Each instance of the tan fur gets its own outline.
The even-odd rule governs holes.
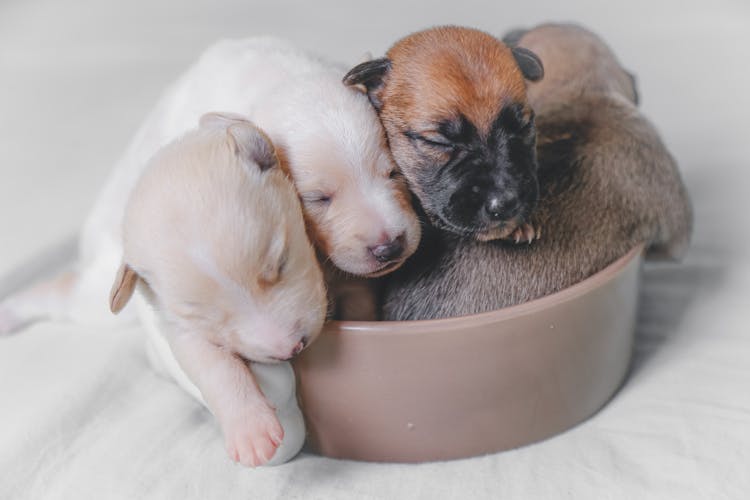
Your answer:
[[[449,26],[432,29],[412,34],[396,43],[386,54],[392,63],[392,71],[381,97],[385,105],[380,115],[384,121],[403,120],[415,123],[429,123],[460,112],[472,121],[481,132],[486,132],[504,102],[526,103],[525,82],[509,48],[497,39],[486,33],[467,28]]]
[[[138,280],[138,275],[128,265],[123,263],[120,267],[114,281],[110,295],[110,310],[115,314],[119,313],[131,298],[135,290]]]
[[[562,103],[579,98],[583,93],[590,94],[600,93],[612,96],[621,96],[628,101],[636,102],[636,92],[631,78],[608,47],[593,33],[582,29],[570,29],[570,26],[550,24],[540,26],[526,33],[519,42],[522,46],[534,51],[543,60],[546,70],[544,79],[530,84],[527,91],[529,101],[537,114],[543,114],[551,108],[558,107]]]
[[[542,235],[528,246],[497,242],[488,243],[447,238],[438,231],[426,232],[416,256],[391,278],[385,293],[384,319],[395,320],[440,318],[484,312],[534,299],[561,290],[597,272],[636,246],[645,243],[649,256],[680,258],[688,246],[692,224],[690,202],[676,165],[653,126],[638,112],[633,81],[603,41],[587,30],[572,25],[545,25],[527,32],[518,43],[539,55],[546,66],[544,80],[529,84],[529,103],[535,108],[539,165],[540,201],[531,219]]]
[[[351,69],[344,78],[345,83],[356,88],[364,88],[378,113],[385,129],[393,156],[430,222],[448,231],[482,240],[509,237],[519,224],[523,224],[536,199],[536,188],[532,114],[526,98],[526,79],[542,78],[543,70],[536,56],[530,53],[520,54],[489,34],[469,28],[448,26],[434,28],[409,35],[395,43],[383,58],[363,63]],[[510,157],[524,156],[522,173],[506,173]],[[506,147],[512,136],[519,139]]]

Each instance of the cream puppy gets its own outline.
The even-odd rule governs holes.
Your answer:
[[[381,125],[366,96],[341,83],[347,67],[328,64],[280,39],[252,38],[220,42],[209,48],[189,70],[168,90],[142,128],[131,147],[128,161],[142,162],[161,145],[191,127],[202,114],[214,110],[226,110],[244,115],[266,131],[277,149],[284,169],[291,175],[301,197],[311,236],[324,257],[339,269],[354,275],[378,276],[395,269],[415,251],[421,232],[405,183],[398,175],[389,153]]]
[[[247,465],[263,463],[273,455],[272,463],[284,462],[299,452],[304,440],[304,423],[294,395],[294,377],[289,363],[277,362],[294,355],[319,334],[326,308],[325,290],[314,250],[308,240],[296,190],[278,164],[273,147],[263,133],[241,117],[213,113],[201,118],[201,127],[139,164],[131,150],[114,170],[82,233],[77,268],[0,301],[0,334],[8,334],[37,319],[48,318],[107,326],[140,316],[147,330],[149,359],[157,370],[175,379],[188,392],[210,408],[222,426],[230,456]],[[109,307],[120,312],[139,282],[150,305],[139,299],[137,309],[127,308],[115,320],[105,301],[119,265]],[[278,363],[252,366],[261,389],[243,359]],[[275,414],[265,398],[277,409]]]
[[[200,127],[161,149],[149,163],[128,198],[123,221],[123,259],[111,292],[111,311],[119,312],[132,295],[137,283],[154,307],[161,331],[180,368],[165,369],[210,408],[221,426],[230,458],[250,467],[267,463],[283,440],[284,430],[246,361],[275,362],[292,358],[320,333],[327,305],[322,273],[306,234],[301,209],[294,187],[278,165],[272,145],[264,135],[249,122],[233,116],[212,114],[202,117]],[[169,366],[171,353],[150,354],[156,365]],[[293,380],[280,382],[287,387],[294,387]],[[151,341],[158,348],[159,339]]]
[[[284,41],[271,38],[254,38],[221,42],[207,49],[197,62],[165,92],[110,175],[82,230],[76,269],[51,281],[12,296],[0,305],[0,333],[13,331],[34,320],[45,318],[106,325],[112,322],[111,315],[100,299],[109,287],[104,279],[120,261],[122,237],[119,224],[129,194],[152,155],[165,144],[195,126],[201,114],[222,109],[246,116],[268,133],[276,147],[282,168],[290,174],[301,198],[308,231],[326,268],[331,298],[346,302],[339,290],[357,290],[353,302],[368,314],[357,316],[366,320],[374,309],[367,287],[350,283],[348,275],[376,277],[396,269],[415,251],[420,238],[420,227],[407,190],[390,157],[380,123],[366,96],[341,82],[347,68],[326,63]],[[338,308],[342,315],[351,317],[343,306]],[[124,316],[134,317],[129,310]]]

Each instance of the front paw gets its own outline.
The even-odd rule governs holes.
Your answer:
[[[284,436],[284,431],[273,409],[267,406],[263,408],[256,408],[241,412],[223,427],[227,451],[231,459],[247,467],[256,467],[266,464],[274,455]]]
[[[531,244],[535,240],[540,238],[541,234],[541,230],[528,223],[522,223],[505,239],[513,240],[516,244],[523,243]]]

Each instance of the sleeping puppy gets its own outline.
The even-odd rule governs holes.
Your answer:
[[[386,131],[392,153],[432,225],[448,232],[482,241],[500,238],[531,239],[535,235],[527,220],[538,199],[534,114],[527,101],[525,80],[537,81],[543,76],[542,64],[533,52],[523,48],[510,48],[492,36],[477,30],[458,27],[440,27],[413,34],[397,42],[383,58],[362,63],[348,72],[343,82],[365,91],[379,115]]]
[[[246,116],[266,131],[277,149],[283,168],[293,180],[302,202],[309,233],[325,266],[332,300],[337,299],[339,312],[347,317],[353,314],[345,304],[350,283],[346,276],[376,277],[395,270],[416,250],[420,236],[420,229],[405,182],[398,176],[389,152],[381,125],[367,98],[340,82],[347,68],[325,62],[281,40],[269,37],[220,42],[209,48],[164,96],[131,148],[131,154],[141,157],[154,147],[184,131],[203,113],[213,110],[233,111]]]
[[[294,187],[278,165],[274,150],[266,136],[249,122],[235,116],[211,114],[201,118],[201,127],[160,149],[148,165],[128,198],[123,224],[123,260],[111,291],[111,311],[120,312],[138,285],[158,313],[162,331],[177,362],[221,426],[230,457],[248,467],[264,464],[271,458],[284,437],[284,429],[245,360],[268,363],[290,359],[316,338],[322,327],[327,304],[322,274],[306,234],[301,208]]]
[[[356,277],[376,277],[397,269],[417,248],[421,230],[405,183],[397,174],[379,121],[366,96],[340,83],[346,68],[322,61],[284,41],[271,38],[252,38],[220,42],[207,49],[197,62],[167,90],[138,132],[108,179],[86,221],[81,234],[77,270],[59,277],[54,283],[44,283],[11,298],[0,309],[0,332],[16,330],[25,324],[42,318],[63,319],[81,323],[110,324],[113,318],[99,300],[109,287],[100,279],[119,263],[121,240],[119,224],[128,195],[150,158],[160,147],[192,128],[202,114],[219,109],[247,116],[267,133],[276,147],[281,166],[293,180],[302,201],[308,231],[324,266],[330,297],[339,316],[355,319],[374,319],[375,310],[372,289],[357,281]]]
[[[536,113],[539,202],[529,222],[543,233],[532,245],[516,245],[502,240],[483,243],[459,238],[433,228],[425,236],[418,252],[401,271],[390,279],[385,296],[384,318],[394,320],[437,318],[485,312],[547,295],[573,284],[598,271],[640,243],[644,242],[650,255],[679,258],[686,249],[691,231],[691,208],[676,165],[651,124],[638,111],[635,83],[603,41],[588,31],[572,25],[546,25],[515,36],[518,46],[539,55],[545,66],[545,79],[528,85],[528,103]],[[433,91],[425,90],[427,98],[415,97],[423,88],[406,91],[389,88],[389,80],[398,81],[415,72],[429,70],[444,59],[440,54],[444,45],[435,43],[433,48],[410,53],[411,58],[392,65],[381,87],[371,88],[382,110],[381,115],[388,131],[405,125],[402,119],[387,123],[401,112],[382,113],[387,109],[409,106],[415,99],[430,108]],[[420,171],[420,159],[405,143],[393,149],[396,160],[405,171]],[[409,180],[421,200],[429,198],[433,185],[428,178],[416,176]],[[455,155],[465,146],[450,143]],[[509,155],[509,164],[518,161]],[[518,191],[511,185],[514,198]],[[521,158],[521,167],[529,164]]]

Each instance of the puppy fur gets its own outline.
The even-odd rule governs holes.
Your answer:
[[[116,313],[124,307],[138,283],[159,314],[164,325],[163,332],[179,364],[204,397],[206,404],[221,424],[230,458],[253,467],[268,462],[283,439],[283,430],[271,405],[267,402],[245,360],[272,362],[291,358],[320,334],[327,306],[323,276],[306,233],[301,207],[294,187],[278,165],[274,150],[266,136],[249,122],[236,116],[209,114],[201,119],[201,127],[159,150],[140,177],[128,200],[123,223],[123,261],[111,291],[111,308]]]
[[[531,218],[532,225],[541,229],[541,237],[529,245],[516,245],[505,241],[481,242],[463,240],[432,228],[424,237],[419,250],[403,269],[389,279],[384,301],[384,318],[394,320],[438,318],[484,312],[527,301],[565,288],[595,273],[640,243],[645,243],[650,257],[679,258],[687,248],[691,231],[691,207],[675,163],[651,124],[636,109],[637,94],[632,76],[622,69],[613,53],[595,34],[573,25],[544,25],[527,32],[515,33],[517,43],[539,55],[545,66],[545,78],[528,86],[529,103],[537,115],[540,202]],[[395,149],[396,161],[403,165],[413,159]]]
[[[29,322],[46,317],[100,325],[112,324],[113,318],[101,300],[109,288],[108,275],[120,263],[122,234],[119,225],[127,198],[149,159],[160,147],[194,127],[203,113],[227,111],[247,116],[267,132],[275,146],[283,169],[292,178],[302,201],[309,234],[326,269],[331,300],[346,304],[351,276],[379,276],[395,269],[416,250],[421,232],[405,182],[398,174],[389,153],[381,125],[366,96],[340,83],[346,68],[322,61],[285,41],[268,37],[221,41],[208,48],[193,66],[166,91],[136,135],[100,193],[81,233],[78,264],[73,272],[16,294],[0,305],[0,333],[17,330]],[[372,319],[373,304],[349,313],[346,306],[336,307],[345,318]],[[356,297],[354,302],[371,301],[371,297]],[[120,316],[134,318],[129,311]],[[357,289],[370,293],[366,286]]]
[[[533,53],[525,49],[512,49],[488,34],[472,29],[457,27],[440,27],[413,34],[397,42],[384,58],[359,64],[346,75],[344,82],[367,92],[383,123],[393,155],[432,225],[456,234],[487,240],[511,236],[519,226],[523,226],[536,203],[538,194],[533,113],[527,102],[525,79],[538,80],[544,75],[541,63]]]
[[[199,60],[164,97],[146,127],[148,136],[158,136],[157,143],[180,134],[203,113],[214,110],[225,110],[245,115],[268,133],[276,147],[284,169],[289,173],[299,192],[311,237],[319,250],[335,267],[353,275],[379,276],[398,267],[417,247],[420,230],[405,183],[398,177],[387,147],[382,128],[366,97],[340,83],[346,68],[322,61],[281,40],[269,38],[255,38],[220,42],[206,51]]]

